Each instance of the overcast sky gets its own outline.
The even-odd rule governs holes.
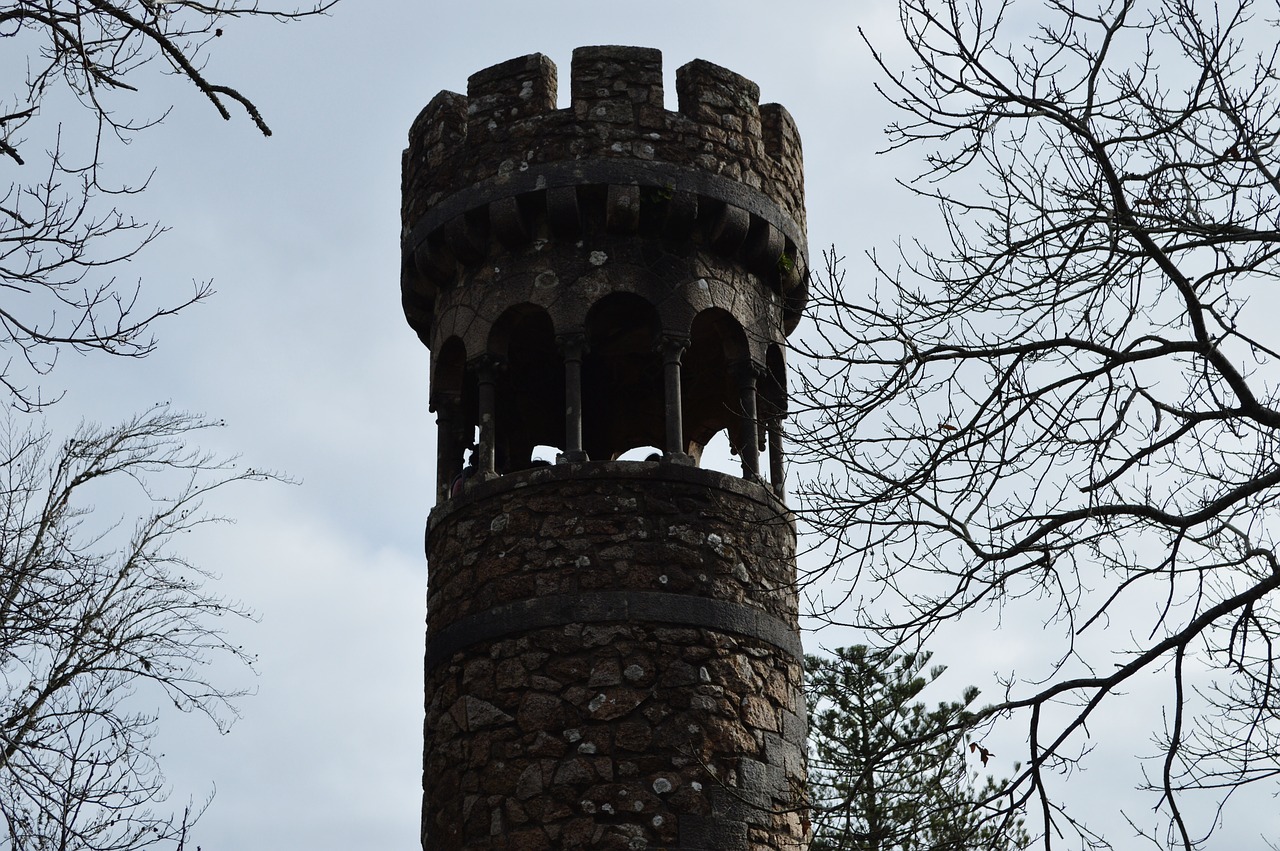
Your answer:
[[[464,92],[469,74],[511,57],[542,51],[560,66],[561,106],[566,105],[571,50],[586,44],[625,44],[658,47],[664,54],[669,108],[675,107],[674,70],[695,57],[721,64],[758,82],[764,102],[779,101],[793,114],[804,142],[811,249],[834,244],[851,259],[850,286],[869,286],[860,253],[903,236],[929,238],[928,215],[892,182],[915,174],[915,153],[876,157],[890,115],[872,88],[876,74],[857,32],[860,26],[894,56],[897,14],[890,3],[806,2],[484,2],[450,5],[402,0],[344,0],[329,18],[286,27],[251,21],[230,23],[209,60],[207,75],[252,97],[275,133],[265,140],[241,114],[224,123],[208,103],[170,79],[136,95],[140,113],[155,112],[164,98],[178,98],[170,118],[129,147],[120,169],[157,172],[135,209],[174,228],[121,275],[142,277],[155,293],[211,278],[219,293],[211,302],[161,326],[160,352],[143,363],[66,357],[52,383],[69,389],[56,417],[113,421],[159,400],[227,420],[208,446],[290,474],[301,484],[247,486],[222,505],[239,523],[192,539],[190,556],[222,575],[218,588],[261,614],[261,622],[236,627],[236,639],[259,653],[257,696],[242,702],[244,718],[223,738],[198,719],[165,718],[164,750],[176,801],[218,792],[195,837],[203,849],[414,850],[418,842],[425,572],[423,529],[432,498],[433,421],[427,410],[427,353],[402,319],[399,294],[399,156],[414,115],[441,88]],[[954,667],[928,699],[953,698],[969,681],[996,695],[993,670],[1031,655],[1038,635],[1034,618],[999,633],[980,629],[936,656]],[[1152,804],[1122,797],[1134,766],[1108,761],[1075,778],[1100,809],[1099,823],[1116,827],[1116,802],[1126,800],[1139,816]],[[1223,833],[1221,847],[1254,847],[1260,826],[1257,815]],[[824,634],[806,639],[811,648],[855,643],[857,636]],[[1117,739],[1150,728],[1146,719],[1116,721]],[[996,755],[1015,754],[1023,742],[1015,729]]]

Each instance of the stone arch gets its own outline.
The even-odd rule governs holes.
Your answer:
[[[730,316],[744,332],[751,359],[761,364],[765,357],[765,348],[769,342],[781,341],[777,327],[779,321],[776,308],[767,298],[761,298],[748,292],[741,282],[735,284],[731,279],[707,275],[684,283],[679,289],[682,301],[688,311],[689,320],[685,325],[686,330],[691,327],[691,321],[706,311],[714,309]]]
[[[663,363],[659,347],[662,325],[655,307],[641,296],[627,292],[614,292],[602,297],[590,307],[584,325],[586,350],[583,362],[582,384],[584,449],[593,460],[610,459],[629,449],[641,446],[662,446],[664,439],[664,398]]]
[[[562,359],[556,344],[552,320],[544,308],[530,303],[523,303],[507,307],[490,329],[486,353],[495,363],[495,463],[498,473],[529,468],[533,448],[538,445],[563,446],[565,391]]]
[[[766,350],[765,368],[759,383],[759,395],[762,402],[761,418],[766,420],[771,417],[785,416],[788,405],[784,352],[781,346],[776,343],[770,343]]]
[[[440,501],[449,496],[451,483],[462,473],[465,451],[471,446],[477,421],[476,384],[474,375],[467,371],[467,354],[465,345],[457,336],[451,336],[433,353],[432,364],[430,406],[437,416],[437,494]]]
[[[750,363],[749,343],[741,324],[729,311],[717,306],[700,311],[695,317],[690,328],[690,344],[682,359],[682,406],[684,414],[684,432],[689,454],[696,459],[700,457],[703,448],[718,432],[728,429],[731,445],[736,453],[739,449],[741,429],[737,427],[741,417],[741,405],[735,371]]]
[[[465,344],[456,336],[451,336],[439,346],[432,359],[431,394],[433,404],[437,396],[445,394],[462,394],[465,377],[467,355]]]

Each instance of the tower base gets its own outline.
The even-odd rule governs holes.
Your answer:
[[[528,471],[480,483],[435,510],[430,523],[423,847],[432,851],[560,851],[564,849],[660,849],[687,851],[778,851],[803,847],[805,716],[794,582],[794,525],[784,506],[763,486],[715,472],[660,462],[590,462]]]

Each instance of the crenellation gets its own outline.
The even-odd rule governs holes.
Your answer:
[[[762,136],[766,153],[785,167],[798,169],[801,165],[800,159],[801,149],[799,133],[792,116],[781,104],[770,103],[760,106],[760,114],[762,125]]]
[[[609,124],[622,124],[645,129],[662,129],[662,124],[655,120],[664,103],[661,52],[657,49],[614,46],[579,47],[573,52],[571,76],[571,108],[574,118],[580,121],[597,121]]]
[[[556,64],[543,54],[536,53],[505,61],[475,73],[468,80],[468,135],[474,143],[482,143],[488,132],[523,119],[548,113],[556,110],[557,82]]]
[[[444,190],[431,180],[431,176],[455,170],[455,165],[449,161],[462,153],[467,137],[467,97],[447,90],[439,92],[420,112],[410,128],[410,145],[404,151],[402,177],[402,216],[405,223],[415,221],[443,198]]]
[[[468,81],[468,96],[442,91],[412,124],[404,185],[413,189],[414,200],[403,211],[407,237],[427,212],[458,191],[495,178],[560,163],[600,159],[646,161],[688,168],[737,180],[775,202],[803,231],[804,219],[798,136],[785,110],[759,106],[759,87],[748,79],[704,60],[695,60],[677,70],[678,109],[664,109],[661,54],[655,49],[605,46],[578,48],[573,54],[570,106],[556,109],[556,66],[542,53],[516,58],[476,73]],[[419,242],[427,237],[419,232],[413,239]]]
[[[443,146],[458,147],[466,141],[469,102],[467,96],[444,89],[433,97],[414,120],[409,135],[425,153]]]
[[[793,279],[808,273],[799,139],[789,114],[772,104],[760,108],[758,86],[737,74],[699,59],[677,70],[678,110],[663,109],[661,53],[653,49],[606,46],[576,49],[571,70],[571,103],[566,109],[555,108],[556,66],[542,54],[519,57],[471,76],[467,96],[442,91],[415,120],[404,160],[403,240],[406,260],[403,282],[406,309],[420,333],[429,326],[439,298],[465,270],[487,262],[493,250],[517,251],[537,237],[576,241],[598,220],[606,233],[657,236],[667,240],[703,242],[732,257],[749,242],[742,228],[763,217],[780,231],[794,274],[777,269],[778,259],[754,250],[736,259],[784,298],[784,327],[793,328],[805,302]]]
[[[735,118],[759,118],[759,87],[752,81],[730,70],[701,59],[696,59],[677,69],[676,76],[679,112],[696,120],[705,120],[723,124],[723,119],[727,116]]]

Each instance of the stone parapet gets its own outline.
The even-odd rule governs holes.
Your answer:
[[[441,91],[414,121],[403,163],[403,291],[409,320],[422,332],[428,326],[437,292],[451,285],[462,267],[480,262],[497,248],[512,250],[539,238],[575,238],[598,225],[610,233],[640,233],[676,241],[692,241],[737,260],[772,284],[787,300],[787,316],[793,325],[804,305],[807,259],[800,139],[790,115],[779,104],[760,105],[757,85],[708,61],[696,60],[677,70],[678,111],[663,108],[661,53],[652,49],[608,46],[580,48],[573,54],[570,107],[556,109],[556,66],[542,54],[519,57],[471,76],[467,95]]]
[[[572,58],[570,107],[556,109],[557,67],[542,53],[506,61],[470,76],[467,96],[445,91],[431,100],[412,125],[405,160],[405,228],[411,231],[421,215],[452,193],[495,177],[512,175],[546,163],[598,158],[658,162],[687,167],[739,182],[769,197],[803,228],[804,224],[801,145],[792,117],[778,104],[759,105],[759,88],[748,79],[704,60],[695,60],[677,69],[678,111],[664,110],[661,53],[649,48],[602,46],[577,48]]]
[[[792,515],[767,487],[716,471],[657,462],[591,462],[530,470],[471,485],[462,495],[439,505],[429,521],[427,548],[431,568],[428,591],[429,639],[467,617],[514,603],[567,596],[581,601],[601,592],[630,592],[633,610],[656,598],[642,595],[682,596],[744,606],[795,630],[798,606],[794,580],[795,529]],[[622,598],[595,597],[602,619]]]

